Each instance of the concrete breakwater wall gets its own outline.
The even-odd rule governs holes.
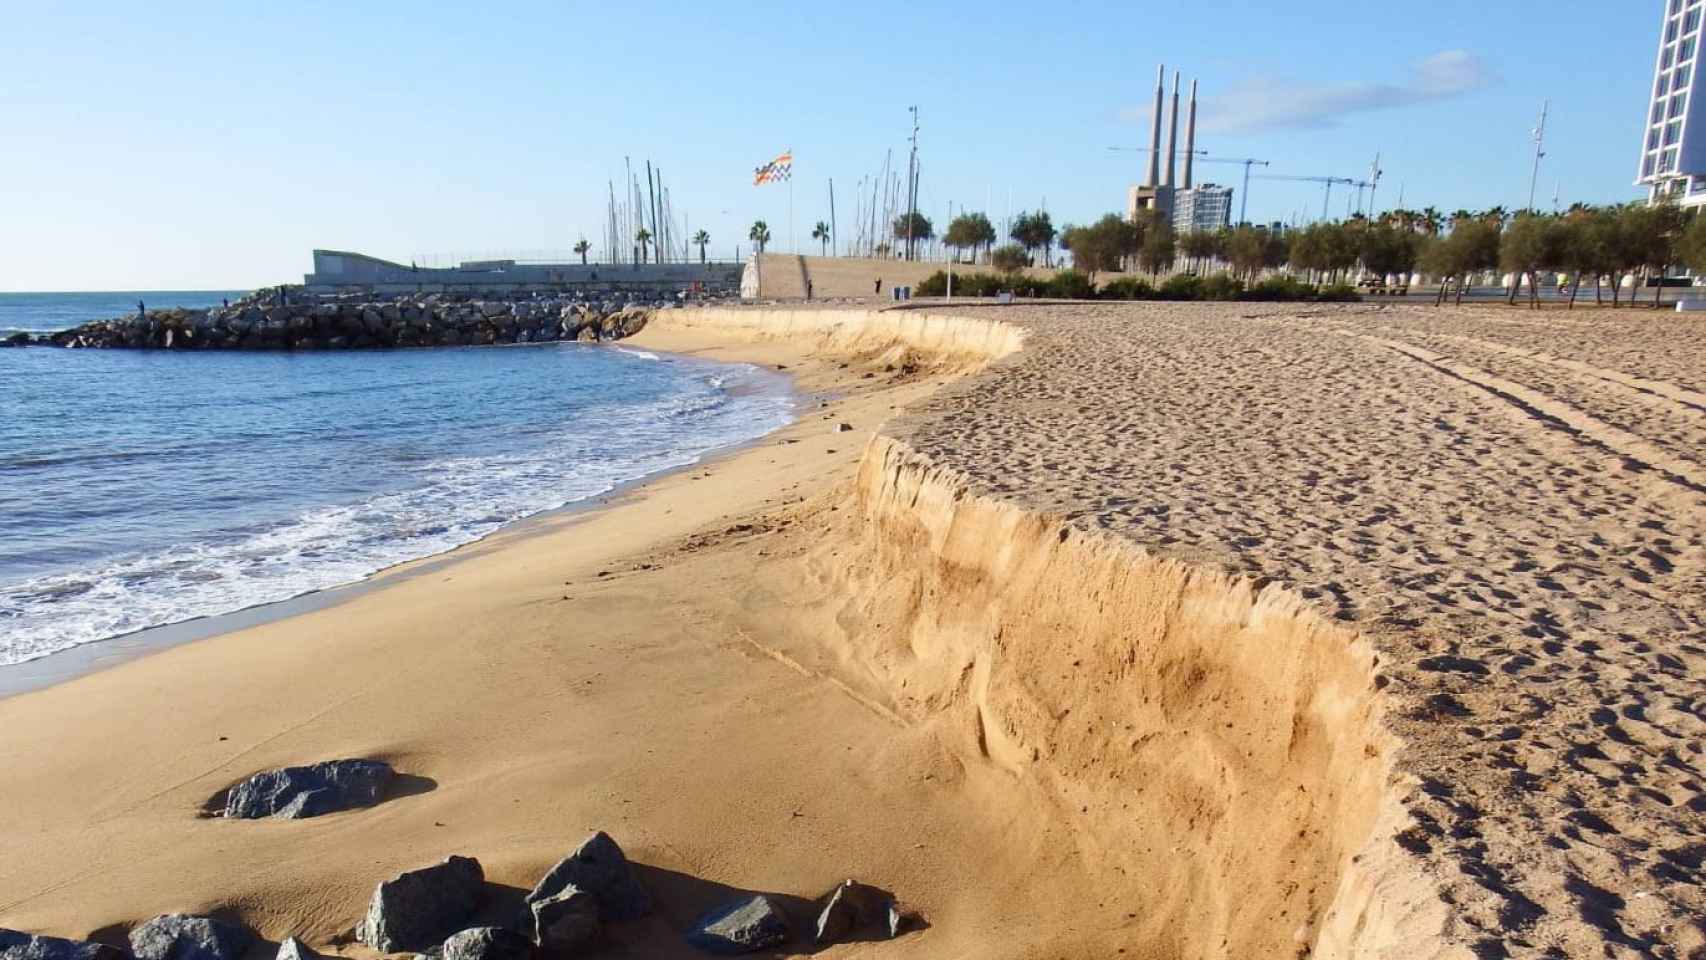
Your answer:
[[[205,310],[171,309],[88,323],[72,329],[15,344],[33,343],[71,348],[127,348],[189,350],[307,350],[482,345],[558,341],[595,341],[625,338],[642,328],[653,312],[651,307],[592,303],[565,299],[451,300],[433,296],[354,302],[277,302],[277,297],[259,297]]]

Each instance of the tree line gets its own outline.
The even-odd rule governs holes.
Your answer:
[[[1010,275],[1038,262],[1053,267],[1056,246],[1070,253],[1073,266],[1094,281],[1096,274],[1142,272],[1157,277],[1178,267],[1189,273],[1224,272],[1242,284],[1254,286],[1262,275],[1282,271],[1322,287],[1342,284],[1357,275],[1407,278],[1418,270],[1438,280],[1435,303],[1461,299],[1475,278],[1498,270],[1514,278],[1506,287],[1507,301],[1514,303],[1525,285],[1535,305],[1543,274],[1563,274],[1572,308],[1585,282],[1593,282],[1596,303],[1604,303],[1604,286],[1610,285],[1612,305],[1621,305],[1624,279],[1661,277],[1676,265],[1706,274],[1706,218],[1669,203],[1634,203],[1604,206],[1578,204],[1561,213],[1511,212],[1500,206],[1481,211],[1391,210],[1372,220],[1359,213],[1343,221],[1321,221],[1299,229],[1281,231],[1247,225],[1213,231],[1177,234],[1168,219],[1148,210],[1131,219],[1110,213],[1091,224],[1056,227],[1047,211],[1022,211],[1011,223],[1006,243],[997,247],[998,231],[984,212],[967,212],[953,218],[940,240],[975,264],[979,254],[1000,273]],[[935,226],[923,213],[902,213],[890,225],[894,240],[935,240]],[[768,228],[760,221],[749,235],[762,251],[769,238]],[[812,236],[828,247],[828,225],[819,222]]]
[[[1604,287],[1610,285],[1612,305],[1621,304],[1624,278],[1658,278],[1677,265],[1706,274],[1706,218],[1669,203],[1636,203],[1606,206],[1577,205],[1562,213],[1511,212],[1499,207],[1481,211],[1392,210],[1372,220],[1360,214],[1342,221],[1324,221],[1287,232],[1249,226],[1177,235],[1168,221],[1148,210],[1131,219],[1111,213],[1086,226],[1068,225],[1059,232],[1059,245],[1071,253],[1074,267],[1089,274],[1139,271],[1157,276],[1178,266],[1193,275],[1221,269],[1242,284],[1254,285],[1261,275],[1281,270],[1322,286],[1342,284],[1357,274],[1405,278],[1419,271],[1439,280],[1435,303],[1460,298],[1476,277],[1498,270],[1514,278],[1506,287],[1507,301],[1514,303],[1525,285],[1535,305],[1544,274],[1562,274],[1572,307],[1586,282],[1593,284],[1596,303],[1604,303]],[[1001,248],[991,254],[991,264],[1004,271],[1027,262],[1030,245],[1003,259]]]

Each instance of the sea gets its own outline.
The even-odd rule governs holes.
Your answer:
[[[569,506],[760,437],[792,420],[796,401],[787,378],[773,371],[611,345],[556,344],[300,354],[0,348],[0,669],[153,627],[232,612],[362,580],[386,567],[452,550],[527,517]],[[0,330],[48,331],[135,311],[136,305],[208,307],[238,292],[0,294]]]

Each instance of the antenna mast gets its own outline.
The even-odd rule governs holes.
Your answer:
[[[917,136],[919,131],[917,106],[910,106],[909,110],[913,119],[913,128],[911,136],[911,151],[908,174],[908,206],[906,240],[906,259],[910,261],[915,259],[914,223],[917,217],[916,209],[917,193]]]
[[[1527,208],[1530,213],[1534,213],[1534,200],[1539,169],[1542,159],[1545,155],[1544,146],[1545,128],[1549,110],[1549,100],[1544,102],[1537,125],[1532,132],[1532,138],[1535,145],[1535,151],[1531,176],[1528,203]]]

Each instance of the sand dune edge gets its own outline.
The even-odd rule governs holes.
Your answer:
[[[1411,823],[1400,799],[1407,788],[1395,765],[1399,744],[1383,723],[1377,654],[1360,633],[1326,619],[1294,592],[1155,556],[1135,542],[1073,526],[976,491],[959,472],[880,430],[863,451],[844,535],[811,559],[840,600],[827,641],[907,723],[933,725],[963,762],[995,766],[1038,788],[1073,831],[1078,855],[1113,882],[1147,890],[1146,945],[1189,955],[1307,955],[1332,958],[1468,956],[1448,941],[1449,913],[1436,888],[1393,839]],[[734,339],[808,338],[817,349],[871,357],[905,355],[924,365],[972,371],[1021,351],[1026,332],[996,321],[915,311],[739,310],[672,311],[653,321],[667,328]]]

